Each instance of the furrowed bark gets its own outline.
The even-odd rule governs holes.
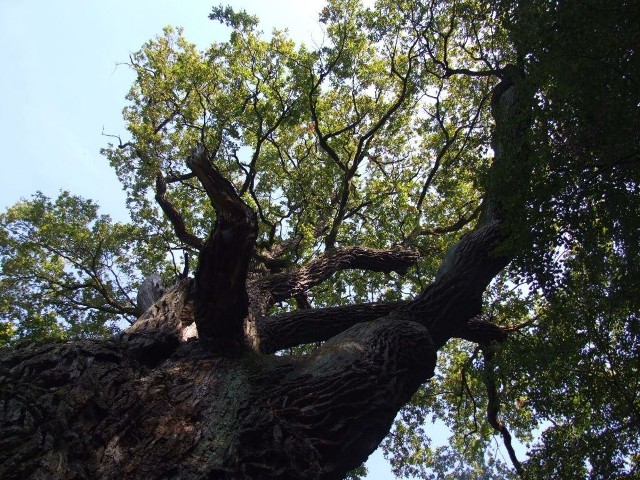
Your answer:
[[[83,341],[17,349],[12,356],[0,358],[0,405],[3,416],[0,456],[0,477],[9,479],[124,478],[303,479],[340,479],[349,470],[359,465],[387,433],[397,411],[435,368],[435,351],[423,326],[398,316],[359,325],[330,341],[310,357],[263,356],[247,352],[234,358],[217,355],[199,342],[184,342],[152,364],[140,363],[147,357],[130,347],[134,335],[127,335],[104,341]]]
[[[482,295],[485,289],[498,272],[509,263],[510,257],[497,254],[496,249],[505,238],[499,221],[491,220],[465,236],[451,248],[434,282],[430,285],[415,299],[400,308],[400,310],[409,312],[426,325],[432,333],[434,343],[438,349],[445,344],[447,340],[455,336],[457,332],[462,331],[467,322],[481,313]]]
[[[294,376],[280,387],[288,403],[283,403],[280,411],[303,431],[312,431],[311,443],[320,456],[321,470],[320,479],[342,479],[348,471],[358,466],[372,453],[389,430],[399,408],[406,403],[421,384],[434,374],[436,355],[427,330],[422,326],[397,314],[392,314],[384,318],[357,325],[330,340],[304,362]]]
[[[384,250],[359,247],[345,247],[331,250],[315,258],[305,265],[289,271],[257,279],[253,284],[253,288],[263,292],[266,298],[262,314],[273,304],[296,296],[323,282],[339,271],[349,269],[356,269],[380,272],[390,272],[405,273],[408,268],[416,262],[419,257],[418,253],[412,250],[401,248],[390,250]]]
[[[260,338],[260,348],[263,353],[273,353],[279,350],[303,344],[327,340],[358,323],[367,322],[386,316],[398,308],[404,302],[391,302],[389,303],[375,303],[361,304],[338,307],[306,309],[259,319],[257,325]]]
[[[342,332],[356,324],[371,321],[386,316],[408,303],[400,301],[399,302],[358,304],[338,307],[305,309],[258,319],[257,324],[258,333],[260,338],[260,351],[264,353],[274,353],[279,350],[309,343],[325,341]],[[464,323],[460,330],[454,332],[452,337],[461,339],[480,344],[492,342],[503,342],[514,329],[500,326],[485,320],[474,318]]]
[[[233,186],[211,163],[204,150],[199,150],[192,155],[188,161],[188,165],[204,187],[217,214],[216,225],[200,253],[198,269],[195,275],[194,290],[194,312],[199,338],[216,351],[227,354],[236,354],[245,346],[254,347],[254,336],[248,317],[248,298],[246,284],[248,268],[257,235],[257,220],[255,214],[238,195]]]

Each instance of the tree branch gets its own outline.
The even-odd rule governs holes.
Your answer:
[[[391,302],[389,303],[369,303],[337,307],[308,309],[302,309],[289,313],[262,318],[258,320],[257,327],[260,338],[260,348],[263,353],[273,353],[279,350],[303,344],[328,340],[356,324],[373,320],[386,316],[405,302]]]
[[[482,349],[485,364],[484,381],[487,393],[487,419],[489,423],[494,429],[500,433],[502,437],[510,458],[518,474],[522,476],[523,472],[523,468],[516,455],[511,442],[512,438],[509,431],[504,423],[498,417],[500,406],[500,401],[498,397],[495,373],[493,370],[493,363],[494,353],[491,346],[485,345]]]
[[[394,310],[406,306],[409,302],[393,302],[389,303],[370,303],[338,307],[298,310],[294,312],[273,316],[261,318],[257,326],[260,339],[261,350],[265,353],[272,353],[278,350],[302,344],[327,340],[337,334],[358,323],[369,321],[386,316]],[[478,343],[485,343],[491,341],[504,341],[513,329],[500,326],[478,318],[472,318],[461,326],[457,331],[453,332],[451,336]],[[310,264],[297,271],[303,282],[309,279],[309,274],[301,271],[313,266]],[[314,260],[323,265],[332,252],[323,258]],[[270,276],[279,278],[287,276],[288,274]],[[339,262],[329,262],[335,264]]]
[[[464,75],[472,77],[492,77],[501,75],[501,70],[473,70],[465,68],[450,68],[447,66],[445,66],[444,78],[450,77],[454,75]]]
[[[461,216],[457,221],[452,224],[441,227],[425,228],[416,227],[407,237],[405,242],[410,244],[419,236],[424,236],[441,235],[458,231],[474,220],[478,218],[482,210],[482,205],[478,205],[468,216]]]
[[[190,173],[180,174],[172,174],[167,176],[165,180],[166,180],[166,183],[171,183],[182,182],[188,180],[192,178],[195,178],[195,174],[192,172],[188,172]]]
[[[217,214],[216,225],[200,253],[198,269],[195,275],[194,308],[194,316],[198,331],[199,338],[217,352],[231,355],[236,354],[246,345],[253,344],[252,333],[245,330],[245,321],[248,315],[248,297],[246,287],[247,272],[257,234],[257,220],[255,214],[238,195],[233,186],[210,162],[205,149],[199,149],[189,158],[187,163],[205,189]]]
[[[185,223],[182,216],[166,196],[167,183],[163,177],[159,172],[156,177],[156,192],[155,199],[158,203],[165,214],[170,221],[173,227],[177,238],[185,244],[194,248],[201,251],[204,246],[203,240],[187,231]]]
[[[510,233],[503,221],[503,199],[499,194],[488,189],[478,224],[473,231],[465,235],[450,248],[433,283],[418,296],[398,310],[413,313],[417,321],[423,322],[431,333],[434,344],[438,349],[450,338],[463,331],[466,323],[481,313],[482,295],[487,285],[510,261],[515,252],[497,248],[503,245]],[[530,124],[530,120],[516,84],[519,73],[515,66],[508,66],[501,70],[505,78],[493,89],[492,110],[496,124],[493,136],[493,142],[495,155],[491,173],[496,175],[520,167],[528,154],[526,133]],[[530,180],[526,171],[510,177],[512,190],[522,188]]]
[[[312,260],[307,264],[287,272],[272,275],[256,280],[255,287],[271,296],[270,305],[276,302],[285,300],[304,292],[326,280],[339,271],[349,269],[358,269],[371,271],[404,273],[418,258],[417,252],[399,247],[395,250],[382,250],[360,247],[348,247],[328,251]]]
[[[510,333],[514,332],[516,328],[501,326],[479,318],[475,318],[468,321],[459,331],[454,334],[454,337],[466,340],[479,344],[486,344],[492,342],[501,342],[505,341]]]
[[[510,257],[496,253],[496,249],[506,237],[499,221],[492,218],[464,236],[450,248],[434,281],[419,296],[400,309],[411,311],[418,321],[424,323],[431,332],[435,344],[439,349],[450,338],[454,336],[463,329],[468,320],[481,313],[482,295],[487,285],[510,261]]]

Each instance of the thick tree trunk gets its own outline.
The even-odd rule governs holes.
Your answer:
[[[373,451],[389,429],[397,411],[433,372],[436,354],[425,326],[395,315],[355,326],[330,341],[312,355],[296,358],[248,353],[232,358],[213,354],[198,341],[153,341],[144,333],[131,332],[106,341],[86,341],[39,346],[24,345],[2,359],[0,408],[3,416],[0,473],[1,478],[221,478],[338,479],[361,463]],[[156,307],[157,312],[178,319],[179,299]],[[180,291],[174,291],[171,295],[180,297]]]
[[[71,342],[39,346],[24,345],[4,354],[0,363],[2,435],[0,442],[1,478],[101,478],[340,479],[350,470],[360,465],[386,435],[398,410],[434,372],[437,351],[427,328],[424,308],[432,312],[422,297],[413,302],[381,306],[348,307],[329,311],[343,330],[311,354],[299,357],[266,355],[247,349],[230,356],[195,338],[192,281],[187,280],[173,288],[125,333],[108,340]],[[439,292],[436,320],[448,317],[459,324],[463,314],[478,315],[482,288],[478,288],[471,273],[471,290],[461,283],[437,282],[431,287]],[[299,312],[299,326],[291,328],[291,318],[262,319],[272,350],[308,337],[309,330],[320,331],[317,318],[304,321],[315,310]],[[466,305],[461,314],[457,308],[449,311],[447,305]],[[455,326],[437,326],[444,333]],[[330,324],[327,335],[336,334]],[[320,309],[320,320],[328,313]]]
[[[435,281],[417,299],[403,303],[304,310],[274,317],[264,317],[267,308],[277,299],[292,298],[343,268],[403,271],[415,258],[415,254],[402,250],[384,252],[360,248],[330,250],[307,266],[257,279],[246,275],[255,237],[255,218],[225,179],[201,156],[189,161],[193,171],[205,188],[218,214],[218,228],[202,247],[200,265],[194,280],[185,280],[171,289],[126,332],[106,340],[90,340],[42,345],[18,345],[0,353],[0,477],[4,479],[158,478],[265,479],[339,479],[363,462],[386,435],[397,412],[435,371],[437,349],[453,336],[486,340],[504,338],[504,330],[478,320],[483,290],[509,259],[494,252],[506,235],[495,206],[486,208],[478,227],[452,247]],[[284,347],[327,339],[312,355],[282,356],[269,354]],[[513,87],[506,79],[499,87],[513,94]],[[504,135],[512,141],[515,126]]]

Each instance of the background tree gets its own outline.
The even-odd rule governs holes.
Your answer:
[[[464,478],[559,477],[632,478],[638,471],[638,291],[636,257],[638,242],[638,111],[637,8],[630,3],[566,2],[378,2],[372,11],[351,0],[335,0],[320,13],[326,39],[319,48],[297,47],[281,31],[264,40],[252,16],[217,6],[210,16],[230,27],[230,40],[199,53],[177,30],[167,29],[129,59],[137,77],[124,113],[129,135],[104,150],[127,192],[132,225],[113,224],[93,203],[65,193],[53,202],[39,194],[3,213],[1,292],[4,337],[14,345],[3,353],[3,475],[27,479],[30,475],[247,478],[340,478],[367,458],[395,423],[383,445],[398,474]],[[143,277],[158,271],[173,288],[149,311],[141,312],[134,294]],[[452,428],[449,446],[430,446],[428,418],[439,418]],[[118,319],[138,319],[131,327],[112,337],[55,344],[53,338],[103,337]],[[529,443],[536,428],[543,430],[523,464],[511,447],[512,433]],[[495,456],[493,437],[497,432],[507,447],[513,470]]]

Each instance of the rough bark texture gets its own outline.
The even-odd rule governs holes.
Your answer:
[[[255,213],[243,202],[230,182],[211,164],[206,151],[198,150],[188,161],[188,165],[203,185],[217,214],[216,226],[202,249],[194,284],[194,312],[200,340],[207,343],[213,350],[226,355],[236,355],[246,343],[252,346],[254,336],[251,327],[252,319],[248,318],[249,302],[246,285],[249,263],[252,257],[258,227]]]
[[[483,289],[510,259],[494,250],[507,237],[498,214],[499,202],[488,202],[477,227],[451,248],[435,281],[413,301],[391,304],[370,304],[327,309],[308,309],[273,317],[261,316],[266,306],[278,299],[303,297],[306,290],[344,267],[401,272],[416,258],[412,251],[372,251],[360,248],[330,250],[306,266],[260,279],[247,277],[256,234],[256,217],[209,161],[205,152],[197,152],[189,164],[211,199],[217,215],[217,227],[201,250],[199,268],[194,280],[186,279],[172,288],[127,331],[110,339],[37,345],[21,344],[0,353],[0,477],[8,479],[140,478],[283,479],[339,479],[366,459],[387,433],[397,412],[434,372],[437,349],[455,335],[483,341],[504,339],[505,331],[478,320]],[[313,354],[295,357],[268,354],[284,347],[327,339]],[[513,86],[507,78],[500,86],[513,106]],[[506,128],[505,139],[518,135]],[[509,105],[502,109],[509,116]]]
[[[266,356],[249,352],[232,359],[214,354],[197,341],[167,343],[162,356],[157,349],[151,357],[142,333],[129,333],[106,341],[66,343],[40,346],[25,345],[1,360],[3,433],[0,475],[4,478],[280,478],[285,479],[340,478],[370,454],[390,427],[396,412],[433,372],[436,354],[425,327],[397,315],[367,324],[362,324],[332,339],[313,355],[297,358]]]

